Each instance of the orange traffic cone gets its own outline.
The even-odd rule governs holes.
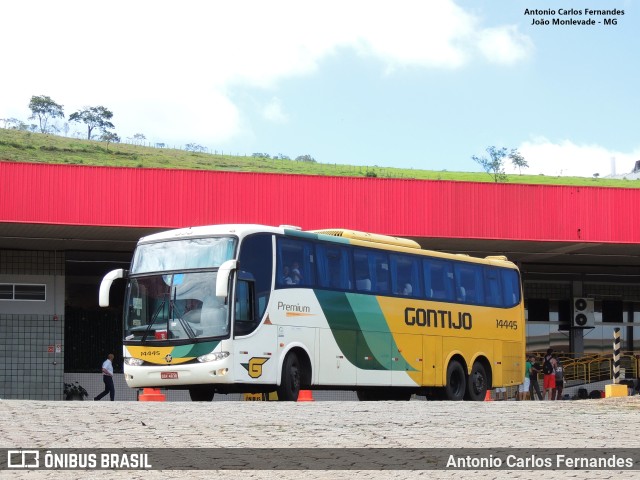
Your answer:
[[[311,390],[300,390],[299,393],[297,401],[299,402],[303,402],[314,401]]]
[[[491,396],[491,390],[487,390],[486,393],[484,401],[493,401],[493,400]]]
[[[139,401],[147,401],[165,402],[166,396],[162,394],[160,389],[150,388],[144,388],[142,394],[138,398]]]

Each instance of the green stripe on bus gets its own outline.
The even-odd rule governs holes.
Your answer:
[[[346,293],[316,290],[315,293],[337,344],[341,351],[353,365],[359,368],[369,370],[389,370],[389,362],[380,363],[377,357],[373,352],[368,340],[376,335],[369,335],[369,339],[362,330]],[[380,342],[375,342],[374,348],[380,350]],[[390,346],[387,341],[386,348],[390,354]]]
[[[185,345],[177,346],[173,349],[171,353],[173,357],[177,358],[194,357],[207,354],[211,352],[216,348],[220,341],[214,341],[210,342],[197,343],[190,345]]]
[[[315,293],[337,344],[341,351],[353,365],[357,365],[357,353],[355,337],[355,333],[359,330],[359,326],[352,309],[344,293],[316,290]]]
[[[347,299],[356,317],[359,327],[361,338],[359,344],[359,350],[361,350],[363,342],[367,349],[375,359],[378,364],[385,370],[391,370],[393,367],[391,360],[391,351],[390,346],[393,341],[388,326],[380,308],[376,297],[370,295],[346,294]],[[367,364],[372,360],[368,360],[363,362]]]
[[[356,317],[360,326],[360,330],[367,344],[379,363],[389,370],[395,370],[406,371],[406,361],[403,357],[403,362],[393,362],[391,352],[396,352],[397,355],[402,356],[390,330],[388,323],[380,307],[377,297],[370,295],[346,294],[348,300],[354,312],[357,312]]]

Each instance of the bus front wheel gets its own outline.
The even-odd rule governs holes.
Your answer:
[[[297,401],[301,385],[301,377],[300,364],[297,355],[291,351],[284,360],[282,371],[281,383],[277,390],[278,400],[283,401]]]
[[[463,367],[458,361],[454,360],[450,362],[450,363],[447,369],[446,385],[444,389],[445,400],[452,400],[456,401],[463,400],[466,389],[467,378]]]
[[[191,401],[198,402],[208,402],[212,401],[215,393],[213,388],[209,386],[205,385],[197,385],[189,388],[189,392]]]

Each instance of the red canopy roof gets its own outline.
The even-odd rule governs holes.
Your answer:
[[[640,189],[527,185],[369,178],[332,177],[209,171],[77,166],[0,162],[0,222],[43,224],[168,228],[219,223],[259,223],[272,225],[291,224],[307,229],[339,227],[400,236],[423,237],[630,243],[640,243],[640,224],[636,210],[640,203]]]

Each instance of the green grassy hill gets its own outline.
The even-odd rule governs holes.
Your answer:
[[[487,173],[436,171],[368,166],[356,166],[283,160],[205,153],[199,153],[173,149],[147,147],[128,144],[107,144],[103,142],[75,139],[53,135],[26,132],[14,130],[0,129],[0,160],[41,163],[148,168],[164,168],[261,172],[331,176],[376,176],[380,178],[396,178],[488,182],[494,181]],[[552,177],[541,175],[509,175],[508,183],[640,188],[640,181],[603,179],[575,177]],[[397,164],[403,164],[402,159],[397,159]]]

